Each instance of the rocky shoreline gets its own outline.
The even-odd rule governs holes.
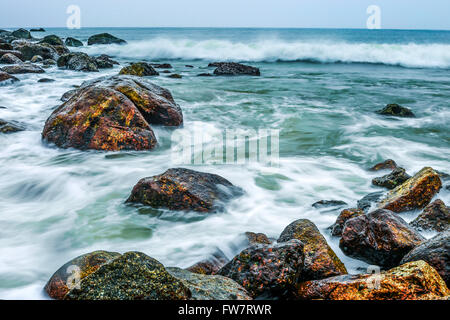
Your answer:
[[[275,241],[261,233],[247,233],[248,247],[230,260],[219,253],[186,269],[166,267],[156,260],[141,252],[122,253],[101,251],[87,253],[68,262],[52,275],[44,290],[50,298],[72,300],[95,300],[99,299],[206,300],[295,299],[366,300],[449,299],[450,210],[443,201],[435,198],[443,186],[448,188],[448,176],[427,166],[412,176],[392,160],[387,160],[369,169],[376,172],[391,170],[384,175],[373,179],[373,185],[387,190],[367,195],[353,208],[338,200],[321,200],[312,205],[316,208],[334,206],[343,209],[334,224],[328,230],[331,236],[339,238],[339,247],[345,255],[381,267],[380,275],[361,274],[351,275],[311,220],[301,219],[290,223]],[[134,150],[143,151],[157,148],[159,144],[151,126],[174,128],[183,126],[183,112],[168,89],[153,84],[147,77],[158,76],[173,67],[169,64],[138,62],[123,67],[117,75],[86,81],[77,88],[69,91],[60,99],[64,102],[51,113],[42,131],[42,141],[51,147],[106,151]],[[221,176],[182,168],[169,168],[166,172],[137,181],[128,198],[123,200],[125,204],[167,209],[180,212],[193,211],[208,214],[224,211],[229,201],[244,195],[246,191]],[[28,30],[20,29],[12,32],[0,30],[0,65],[0,85],[12,85],[19,80],[14,74],[45,73],[47,68],[52,67],[82,72],[98,72],[102,69],[109,69],[120,63],[105,55],[93,57],[81,52],[73,52],[69,49],[84,46],[82,42],[74,38],[63,39],[53,34],[40,39],[33,38]],[[207,66],[216,69],[211,73],[203,73],[198,76],[260,76],[260,69],[232,62],[214,62]],[[394,104],[390,104],[377,112],[380,116],[399,117],[416,117],[410,109]],[[87,45],[125,45],[126,41],[104,32],[89,38]],[[0,120],[0,134],[9,134],[26,129],[19,123]],[[412,210],[421,210],[420,216],[408,223],[397,214]],[[437,235],[427,240],[419,233],[424,230],[433,230]],[[181,74],[171,73],[170,78],[181,79]]]

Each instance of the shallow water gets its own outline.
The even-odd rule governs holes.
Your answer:
[[[147,152],[124,152],[108,153],[91,151],[63,150],[42,143],[40,134],[46,119],[59,102],[61,95],[87,79],[119,73],[120,67],[98,73],[81,73],[50,68],[45,75],[19,75],[21,82],[0,88],[1,119],[22,121],[27,127],[27,131],[0,136],[0,299],[45,299],[42,289],[49,277],[64,263],[80,254],[99,249],[123,252],[133,250],[142,251],[169,266],[187,267],[220,248],[231,258],[244,247],[244,231],[263,232],[274,239],[294,219],[307,218],[315,222],[351,273],[367,264],[344,256],[338,247],[338,240],[329,237],[326,228],[334,222],[339,212],[313,209],[310,204],[322,199],[345,200],[350,206],[367,193],[381,190],[371,185],[371,179],[377,175],[365,169],[383,159],[392,158],[412,175],[426,165],[450,173],[450,107],[450,32],[337,30],[171,29],[113,29],[108,31],[128,41],[128,45],[91,47],[81,49],[90,54],[109,53],[123,65],[132,61],[142,60],[168,62],[174,66],[173,72],[184,75],[182,79],[170,79],[164,74],[150,79],[171,91],[183,110],[185,123],[181,130],[202,132],[208,136],[225,129],[280,129],[280,162],[276,168],[257,163],[243,165],[196,165],[189,168],[219,174],[246,190],[246,195],[231,202],[225,212],[206,216],[127,206],[124,202],[134,185],[140,178],[161,173],[172,166],[171,139],[172,130],[154,126],[159,143],[158,149]],[[195,77],[198,73],[214,71],[206,65],[215,60],[244,61],[261,69],[262,77]],[[394,119],[381,117],[373,112],[388,103],[399,103],[412,109],[418,117],[413,119]],[[54,29],[38,36],[54,33],[63,36],[71,35],[86,41],[89,35],[107,30],[101,29],[64,30]],[[450,204],[450,192],[443,188],[437,197]],[[42,77],[56,79],[54,83],[36,83]],[[418,212],[401,214],[408,221],[414,219]]]

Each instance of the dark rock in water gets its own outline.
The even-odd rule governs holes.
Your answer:
[[[83,43],[79,40],[72,37],[69,37],[65,39],[65,45],[68,47],[82,47],[83,45]]]
[[[57,62],[55,60],[51,59],[46,59],[42,62],[44,66],[52,66],[57,64]]]
[[[161,73],[171,74],[170,73],[172,72],[169,70],[162,70]]]
[[[23,126],[20,124],[14,121],[10,121],[8,122],[4,120],[0,119],[0,132],[3,133],[12,133],[16,132],[23,131],[25,130]]]
[[[55,46],[64,46],[64,44],[63,40],[59,37],[55,35],[47,35],[49,36],[45,36],[39,43],[46,43]]]
[[[212,74],[208,73],[201,73],[196,76],[201,77],[209,77],[214,76]]]
[[[262,244],[270,244],[274,241],[269,240],[269,239],[265,234],[261,233],[245,232],[245,235],[248,241],[249,245]]]
[[[108,68],[113,68],[114,65],[118,65],[120,64],[116,61],[111,59],[111,57],[105,54],[103,54],[95,58],[95,60],[99,69]]]
[[[350,219],[365,214],[363,210],[356,208],[349,208],[351,209],[346,209],[341,212],[336,221],[331,227],[330,225],[331,233],[332,235],[337,237],[342,235],[342,231],[346,222]]]
[[[47,46],[43,44],[31,43],[24,43],[26,44],[21,44],[15,47],[17,51],[20,51],[23,56],[24,60],[30,60],[35,56],[39,55],[40,56],[44,59],[51,59],[55,60],[58,58],[58,54],[56,50],[51,46]]]
[[[57,53],[59,56],[70,53],[70,50],[64,45],[52,45],[45,43],[44,43],[41,45],[47,46],[54,49]]]
[[[127,202],[130,203],[139,203],[157,208],[167,208],[173,210],[191,210],[201,212],[206,212],[223,211],[225,203],[235,197],[243,194],[242,190],[227,180],[215,174],[204,173],[182,168],[168,169],[164,174],[142,179],[135,185]]]
[[[308,300],[324,299],[325,300],[434,300],[448,297],[450,292],[445,283],[436,271],[424,261],[414,261],[384,272],[378,275],[363,274],[357,275],[347,275],[334,277],[326,279],[303,282],[298,285],[297,299]]]
[[[6,72],[10,74],[17,74],[36,73],[42,73],[46,72],[43,69],[36,65],[29,63],[23,63],[23,64],[7,66],[1,68],[1,71]]]
[[[372,184],[378,186],[385,187],[389,189],[393,189],[399,185],[400,185],[412,177],[406,173],[405,169],[399,167],[395,169],[391,172],[391,173],[384,176],[375,178],[372,180]]]
[[[194,66],[192,65],[185,65],[185,67],[190,68],[194,68]]]
[[[140,252],[128,252],[122,255],[113,252],[97,251],[76,258],[63,266],[53,275],[45,287],[46,293],[52,298],[60,300],[184,300],[191,298],[190,290],[179,280],[174,277],[156,260]],[[73,275],[79,270],[79,279]]]
[[[431,200],[440,189],[442,187],[442,183],[437,173],[431,167],[425,167],[410,179],[389,192],[385,198],[379,202],[378,207],[384,209],[390,210],[398,213],[405,211],[423,208],[430,203]]]
[[[432,230],[436,231],[441,232],[449,228],[450,222],[450,207],[446,206],[442,200],[437,199],[426,207],[422,213],[414,220],[409,224],[413,227],[418,230],[424,231],[425,230]]]
[[[19,79],[5,72],[1,71],[0,72],[0,87],[1,85],[10,84],[19,81]]]
[[[257,68],[237,63],[231,62],[215,62],[217,63],[212,63],[208,65],[211,66],[217,67],[214,72],[215,75],[245,75],[260,76],[260,72],[259,68]]]
[[[45,32],[45,29],[43,28],[34,28],[30,29],[30,32]]]
[[[172,74],[168,76],[169,78],[180,79],[182,78],[182,75],[178,74]]]
[[[386,115],[400,117],[415,117],[414,113],[408,108],[400,106],[401,105],[395,104],[388,104],[386,107],[380,110],[379,110],[375,112],[381,115]]]
[[[440,275],[444,280],[449,287],[450,285],[450,230],[447,230],[424,242],[420,245],[415,248],[406,255],[402,259],[401,263],[405,263],[420,260],[424,260],[434,268]]]
[[[385,192],[381,191],[377,192],[371,193],[365,196],[361,199],[357,201],[357,208],[363,210],[364,212],[368,212],[372,206],[374,204],[375,204],[384,196]]]
[[[20,39],[32,39],[32,37],[29,31],[21,28],[21,29],[16,30],[12,32],[12,36],[13,36]]]
[[[122,68],[122,69],[119,74],[124,75],[132,75],[141,77],[146,76],[155,76],[160,74],[149,64],[145,62],[137,62],[139,63],[134,63],[129,66]]]
[[[401,260],[406,254],[425,240],[422,236],[408,225],[402,218],[390,211],[386,210],[377,210],[365,215],[361,215],[347,221],[342,232],[342,237],[339,244],[342,251],[347,255],[354,258],[363,260],[368,263],[377,265],[382,267],[389,268],[397,266]]]
[[[244,288],[231,279],[217,275],[206,275],[194,273],[178,268],[169,268],[171,267],[165,269],[174,277],[182,282],[190,291],[192,295],[191,300],[252,300]]]
[[[5,43],[0,43],[0,50],[13,50],[13,46],[11,44]]]
[[[55,80],[50,78],[41,78],[43,79],[39,79],[38,82],[40,83],[44,83],[55,82]]]
[[[173,66],[167,63],[160,64],[156,63],[152,63],[151,66],[155,67],[153,68],[162,69],[171,69],[172,67]]]
[[[303,244],[298,240],[290,240],[289,242],[267,245],[260,244],[252,246],[244,250],[218,272],[218,274],[232,279],[245,288],[253,298],[259,298],[270,299],[291,297],[295,292],[295,286],[302,274],[304,254],[303,251]]]
[[[300,240],[304,245],[304,262],[302,275],[302,279],[306,280],[315,279],[321,279],[338,275],[348,274],[344,265],[329,246],[325,239],[315,225],[310,220],[304,219],[295,221],[285,228],[278,240],[278,243],[285,242],[294,239]]]
[[[37,55],[38,56],[34,56],[31,60],[32,63],[36,63],[41,62],[44,60],[41,56]]]
[[[394,170],[397,168],[397,165],[395,161],[391,159],[389,159],[377,164],[368,170],[374,171],[385,170],[387,169]]]
[[[92,72],[98,72],[96,61],[85,53],[77,52],[69,53],[61,56],[57,61],[57,65],[59,68],[63,68],[71,70],[79,71]]]
[[[0,64],[19,64],[23,61],[16,56],[10,53],[8,53],[1,56],[0,60]]]
[[[108,33],[100,33],[102,34],[97,34],[90,37],[89,37],[88,41],[88,45],[103,44],[124,44],[128,43],[124,40],[118,38]]]
[[[312,207],[317,208],[315,209],[330,207],[334,207],[338,206],[338,207],[347,205],[347,203],[343,201],[337,200],[321,200],[312,204]]]
[[[229,260],[221,250],[217,250],[216,252],[209,257],[185,269],[191,272],[200,274],[211,275],[216,274]]]
[[[20,51],[14,50],[0,50],[0,57],[1,57],[6,54],[11,54],[17,57],[18,58],[22,61],[26,60],[25,59],[23,55]]]

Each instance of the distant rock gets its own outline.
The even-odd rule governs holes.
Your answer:
[[[185,65],[185,67],[190,68],[194,68],[194,66],[192,65]]]
[[[403,107],[397,104],[388,104],[386,107],[380,110],[376,111],[377,114],[384,115],[400,117],[415,117],[415,115],[409,108]]]
[[[24,126],[14,121],[7,121],[0,119],[0,133],[6,134],[7,133],[12,133],[21,131],[25,131]]]
[[[39,83],[46,83],[55,82],[55,80],[50,78],[41,78],[43,79],[39,79],[38,82]]]
[[[45,32],[45,29],[43,28],[34,28],[30,29],[30,32]]]
[[[405,169],[398,167],[391,172],[391,173],[384,176],[375,178],[372,180],[372,184],[378,186],[385,187],[388,189],[393,189],[399,185],[400,185],[412,177],[406,173]]]
[[[137,62],[139,63],[134,63],[129,66],[122,68],[119,74],[124,75],[132,75],[141,77],[148,76],[155,76],[160,74],[149,64],[145,62]]]
[[[228,75],[232,76],[239,75],[245,75],[260,76],[260,72],[259,68],[257,68],[237,63],[231,62],[215,62],[217,63],[212,63],[207,66],[212,67],[217,67],[214,71],[215,76],[216,75]]]
[[[330,225],[331,233],[332,235],[337,237],[342,235],[342,231],[346,222],[350,219],[356,217],[360,216],[365,214],[363,210],[356,208],[352,208],[348,209],[345,209],[341,212],[336,221],[331,227]]]
[[[10,53],[7,53],[2,56],[1,56],[0,60],[0,64],[19,64],[23,61],[16,56]]]
[[[16,74],[37,73],[42,73],[46,72],[43,69],[36,65],[29,63],[21,63],[23,64],[7,66],[1,68],[1,71],[6,72],[10,74]]]
[[[420,231],[433,230],[439,232],[441,232],[449,228],[450,224],[450,207],[446,206],[443,200],[437,199],[426,207],[420,215],[410,223],[410,225]]]
[[[169,69],[173,68],[171,64],[165,63],[160,64],[158,63],[151,63],[151,66],[155,67],[153,68],[162,69]]]
[[[57,65],[59,68],[63,68],[76,71],[93,72],[98,72],[98,69],[96,61],[85,53],[79,52],[72,52],[74,53],[69,53],[61,56],[57,61]]]
[[[12,36],[13,36],[20,39],[32,39],[32,37],[29,31],[21,28],[21,29],[16,30],[12,32]]]
[[[19,81],[19,79],[5,72],[1,71],[0,72],[0,86],[10,84]]]
[[[181,79],[182,77],[182,75],[178,74],[172,74],[167,77],[171,78],[176,79]]]
[[[88,41],[88,45],[105,44],[124,44],[128,43],[124,40],[118,38],[108,33],[100,33],[102,34],[97,34],[90,37],[89,37]]]
[[[79,40],[72,37],[69,37],[65,39],[65,45],[68,47],[82,47],[83,45],[83,43]]]

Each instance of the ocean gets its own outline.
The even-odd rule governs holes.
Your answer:
[[[340,210],[317,210],[310,205],[319,200],[340,200],[355,208],[357,200],[369,193],[384,190],[370,184],[373,178],[382,174],[366,170],[377,162],[392,158],[411,175],[426,165],[450,174],[450,31],[436,31],[299,29],[119,28],[84,28],[79,30],[54,29],[32,34],[38,38],[52,33],[62,37],[72,36],[85,42],[94,33],[108,32],[129,42],[125,45],[88,46],[78,49],[91,55],[108,54],[122,64],[95,74],[49,68],[45,74],[18,75],[21,82],[0,88],[0,119],[20,121],[28,127],[26,131],[0,136],[0,299],[46,299],[42,288],[54,272],[73,257],[95,250],[141,251],[169,266],[187,267],[207,257],[220,248],[230,259],[245,247],[244,231],[261,232],[275,239],[287,225],[296,219],[307,218],[317,225],[333,249],[352,273],[364,272],[367,264],[344,255],[338,247],[338,239],[330,236],[327,227],[334,223]],[[184,165],[192,169],[219,174],[245,190],[245,195],[229,203],[224,212],[206,215],[130,206],[124,203],[138,179],[162,173],[173,165],[171,137],[174,129],[153,127],[159,142],[157,149],[146,152],[108,152],[65,150],[44,144],[41,140],[42,127],[50,114],[60,103],[61,95],[86,80],[117,74],[122,66],[135,61],[170,63],[174,68],[170,71],[183,75],[182,79],[172,79],[163,74],[150,78],[153,82],[170,90],[185,115],[182,133],[199,132],[210,137],[225,130],[279,130],[279,161],[275,167],[256,162],[244,164],[208,164]],[[260,68],[261,77],[197,77],[198,73],[213,72],[208,63],[217,61],[236,61]],[[412,109],[417,118],[389,118],[374,113],[389,103],[397,103]],[[450,205],[450,191],[443,188],[437,196]],[[419,211],[400,214],[407,221],[414,219]],[[51,83],[36,83],[42,77],[56,79]]]

